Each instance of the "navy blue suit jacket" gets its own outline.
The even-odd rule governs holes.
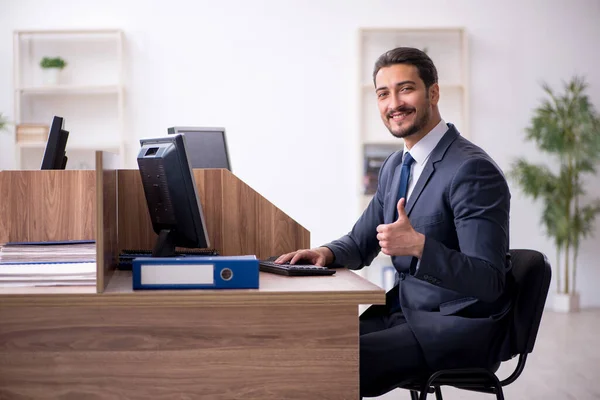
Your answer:
[[[387,296],[398,296],[400,305],[407,321],[422,349],[429,367],[435,369],[472,366],[488,366],[510,357],[509,340],[507,332],[511,303],[511,265],[508,257],[510,192],[502,171],[483,150],[461,136],[452,124],[448,124],[449,128],[431,154],[405,208],[410,221],[415,230],[425,235],[425,244],[418,271],[416,258],[409,256],[392,257],[393,264],[398,272],[397,284]],[[402,152],[396,152],[387,158],[381,169],[377,192],[367,208],[349,233],[340,239],[327,244],[335,256],[335,264],[357,270],[370,264],[380,251],[376,227],[394,221],[398,198]]]

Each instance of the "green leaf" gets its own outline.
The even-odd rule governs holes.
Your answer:
[[[541,196],[545,198],[552,197],[557,193],[559,181],[559,178],[554,175],[544,166],[530,164],[522,158],[513,163],[509,176],[516,180],[519,185],[526,194],[530,195],[535,199]]]
[[[580,236],[584,238],[588,237],[593,231],[594,225],[594,220],[596,216],[600,213],[600,200],[598,200],[592,204],[582,207],[579,212],[575,215],[574,222],[574,236]]]

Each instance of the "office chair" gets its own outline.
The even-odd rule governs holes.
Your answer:
[[[495,374],[500,364],[499,362],[493,369],[477,368],[452,369],[436,371],[427,378],[413,379],[400,383],[397,387],[410,390],[411,400],[426,400],[428,393],[435,393],[436,400],[443,400],[440,386],[445,385],[467,390],[495,394],[498,400],[504,400],[503,387],[513,383],[523,372],[528,354],[532,352],[539,327],[551,279],[551,267],[545,255],[537,251],[524,249],[510,250],[512,269],[516,285],[515,295],[510,333],[513,337],[513,358],[518,355],[518,363],[512,374],[501,382]]]

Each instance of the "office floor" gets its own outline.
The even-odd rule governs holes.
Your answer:
[[[546,310],[544,314],[533,353],[529,356],[524,372],[516,382],[506,387],[504,393],[507,400],[536,400],[561,399],[591,400],[600,399],[600,308],[572,314],[561,314]],[[495,396],[458,390],[453,388],[442,387],[444,400],[456,400],[495,399]],[[403,390],[395,390],[377,398],[379,400],[410,400],[410,394]],[[511,361],[501,366],[498,375],[502,380],[511,373],[515,364]],[[435,395],[429,395],[428,399],[434,399]]]

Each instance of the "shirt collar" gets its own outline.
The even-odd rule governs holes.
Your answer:
[[[448,129],[447,125],[442,118],[441,121],[426,135],[420,140],[408,151],[414,159],[417,164],[424,164],[428,158],[430,154],[434,149],[437,145]]]

